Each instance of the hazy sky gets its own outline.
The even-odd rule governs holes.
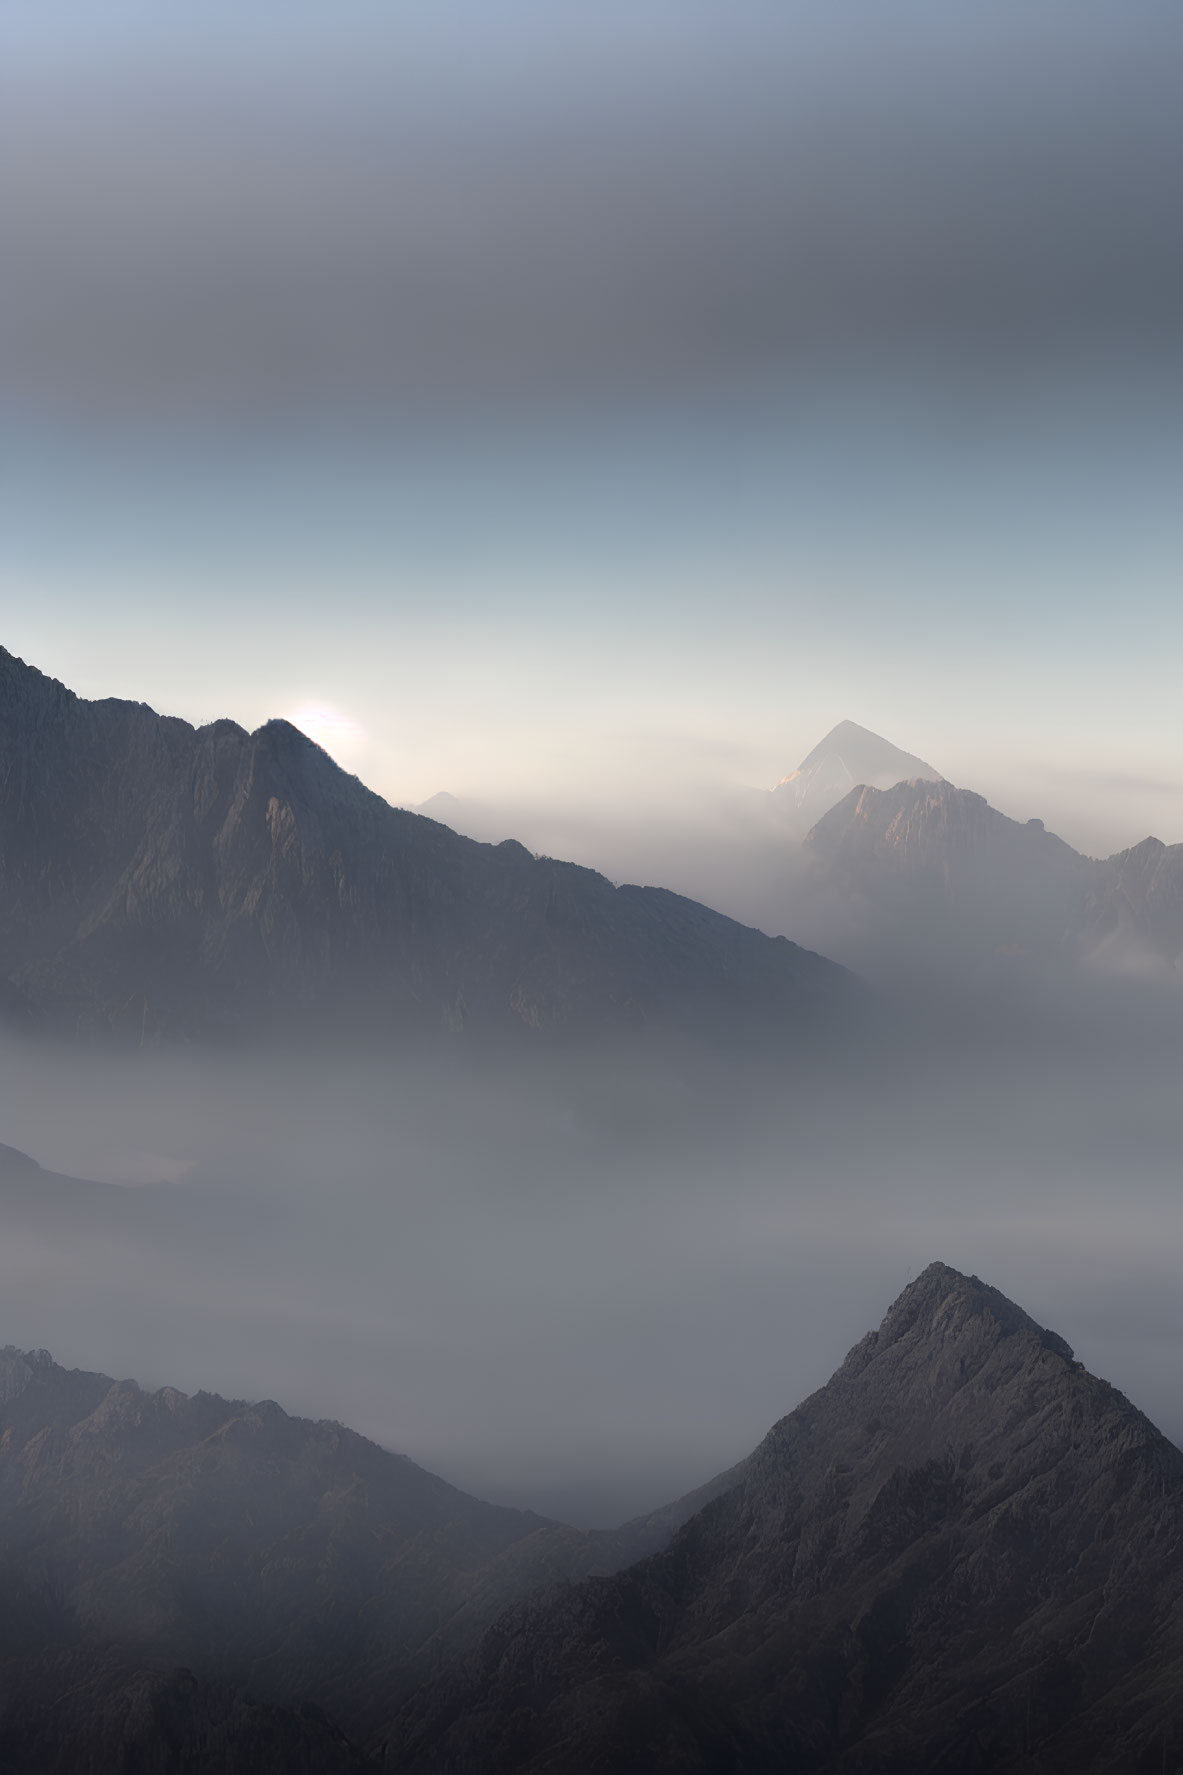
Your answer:
[[[1022,817],[1098,797],[1114,836],[1183,838],[1176,717],[1183,555],[1183,238],[1176,215],[1183,151],[1179,16],[1166,8],[609,4],[502,4],[306,9],[260,8],[9,7],[0,14],[0,642],[87,694],[131,695],[187,717],[292,715],[391,799],[415,802],[436,790],[622,794],[706,776],[771,783],[844,716],[885,732],[959,781],[1008,794]]]

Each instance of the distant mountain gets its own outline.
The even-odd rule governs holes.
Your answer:
[[[1183,844],[1167,845],[1153,836],[1107,860],[1098,875],[1083,925],[1084,942],[1091,952],[1111,957],[1116,964],[1165,963],[1174,971],[1183,966]]]
[[[865,787],[851,793],[820,820],[804,840],[809,880],[823,891],[835,920],[845,907],[853,928],[861,921],[870,948],[888,952],[904,963],[960,961],[977,966],[994,958],[1076,958],[1089,906],[1101,878],[1097,866],[1035,822],[1021,824],[992,809],[981,795],[945,783],[907,782],[886,790]]]
[[[388,1767],[407,1774],[578,1775],[601,1769],[619,1775],[781,1774],[941,1775],[988,1770],[1013,1775],[1145,1775],[1183,1762],[1183,1456],[1116,1391],[1084,1370],[1065,1343],[987,1285],[935,1264],[912,1284],[824,1387],[774,1427],[731,1485],[684,1525],[667,1549],[614,1577],[589,1581],[517,1604],[489,1630],[476,1650],[404,1706],[389,1735]]]
[[[125,1211],[138,1193],[120,1187],[47,1172],[29,1156],[12,1147],[0,1144],[0,1227],[27,1221],[44,1227],[69,1226],[83,1233],[96,1224],[108,1224],[125,1218]]]
[[[886,788],[907,780],[942,782],[940,774],[930,765],[856,723],[845,720],[832,729],[802,761],[797,769],[779,781],[772,793],[778,807],[791,814],[794,826],[803,832],[858,785]]]
[[[228,720],[197,729],[127,701],[88,702],[0,650],[0,1009],[10,1020],[61,1030],[116,1030],[135,1042],[163,1033],[209,1034],[263,1029],[369,1037],[456,1032],[590,1033],[667,1024],[704,1033],[742,1029],[809,1039],[852,1002],[851,982],[840,968],[783,940],[773,940],[660,888],[616,887],[590,870],[530,855],[520,844],[480,845],[433,821],[389,807],[287,722],[273,721],[250,734]]]
[[[1018,823],[994,809],[979,795],[944,782],[912,781],[884,790],[871,787],[854,790],[819,820],[805,840],[806,882],[814,903],[824,905],[828,922],[810,929],[813,936],[824,932],[840,953],[873,967],[876,955],[902,965],[1027,966],[1033,962],[1075,963],[1084,958],[1105,956],[1115,964],[1173,966],[1183,954],[1183,846],[1166,847],[1155,838],[1107,860],[1086,858],[1034,820]]]

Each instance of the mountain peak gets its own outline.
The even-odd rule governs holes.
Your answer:
[[[1004,1336],[1027,1331],[1071,1362],[1074,1355],[1069,1345],[1055,1333],[1047,1330],[996,1288],[974,1275],[966,1275],[941,1261],[933,1261],[905,1288],[889,1309],[878,1331],[872,1334],[877,1349],[885,1349],[907,1335],[944,1341],[955,1325],[973,1318],[990,1318]]]
[[[1172,1552],[1183,1534],[1183,1457],[1124,1397],[1073,1361],[1068,1347],[980,1278],[934,1262],[910,1283],[827,1384],[776,1425],[728,1486],[679,1529],[668,1548],[613,1578],[555,1592],[500,1619],[461,1674],[419,1692],[396,1719],[393,1734],[409,1775],[481,1766],[496,1775],[578,1775],[586,1768],[884,1769],[1147,1770],[1178,1764],[1183,1748],[1176,1675],[1183,1646],[1182,1575]],[[540,1698],[526,1717],[521,1695]]]
[[[248,736],[232,721],[194,727],[122,700],[85,701],[6,655],[0,661],[0,749],[10,785],[0,815],[0,1015],[48,1029],[103,1029],[123,1041],[301,1030],[318,1041],[332,1028],[355,1039],[540,1034],[553,1039],[672,1023],[710,1033],[749,1028],[797,1042],[858,1013],[849,976],[821,958],[657,890],[620,889],[596,872],[529,855],[521,846],[487,847],[381,800],[289,720],[271,720]]]
[[[861,785],[885,788],[906,780],[943,781],[939,772],[916,755],[910,754],[868,729],[848,719],[838,723],[803,759],[796,770],[780,780],[772,794],[807,825],[813,824],[853,789]]]
[[[859,782],[872,783],[883,777],[890,777],[891,783],[916,778],[941,781],[940,773],[918,756],[908,753],[874,732],[845,718],[831,729],[800,763],[796,771],[782,781],[791,782],[821,765],[841,762],[851,776],[851,786]]]

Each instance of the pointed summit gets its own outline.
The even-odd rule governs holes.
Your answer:
[[[668,1548],[613,1577],[569,1587],[508,1611],[458,1674],[417,1694],[389,1733],[407,1775],[453,1775],[478,1765],[490,1775],[577,1775],[590,1768],[657,1771],[998,1771],[1000,1775],[1129,1775],[1183,1764],[1183,1723],[1177,1673],[1183,1665],[1183,1457],[1125,1398],[1074,1362],[1069,1346],[980,1279],[934,1263],[910,1284],[824,1387],[778,1423],[724,1489],[677,1531]]]
[[[922,759],[904,751],[878,735],[852,721],[844,720],[834,727],[802,761],[796,770],[780,780],[772,794],[806,829],[858,785],[887,788],[899,782],[913,780],[942,781],[940,773]]]
[[[561,1039],[669,1024],[713,1035],[748,1027],[807,1041],[858,996],[846,973],[823,959],[656,889],[617,886],[594,871],[461,837],[445,825],[387,805],[290,721],[273,719],[249,735],[231,721],[195,728],[131,702],[87,700],[0,652],[0,990],[0,1018],[65,1031],[95,1030],[123,1041],[256,1036],[324,1040],[330,1029],[358,1040]]]

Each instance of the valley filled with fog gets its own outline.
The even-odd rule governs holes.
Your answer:
[[[436,1056],[326,1048],[264,1055],[176,1049],[118,1055],[16,1044],[5,1047],[0,1109],[6,1139],[51,1172],[123,1185],[79,1198],[47,1177],[30,1197],[0,1168],[0,1278],[8,1336],[49,1347],[60,1362],[180,1387],[277,1398],[290,1411],[342,1420],[474,1492],[582,1523],[609,1524],[677,1496],[741,1456],[774,1420],[824,1381],[864,1326],[930,1258],[981,1274],[1030,1304],[1172,1435],[1183,1435],[1175,1353],[1182,1328],[1174,1254],[1183,1226],[1178,1180],[1180,1026],[1174,1006],[1153,994],[1143,1007],[1095,983],[1061,1005],[928,1023],[890,1014],[846,1054],[740,1059],[658,1039],[509,1058],[469,1051]]]

